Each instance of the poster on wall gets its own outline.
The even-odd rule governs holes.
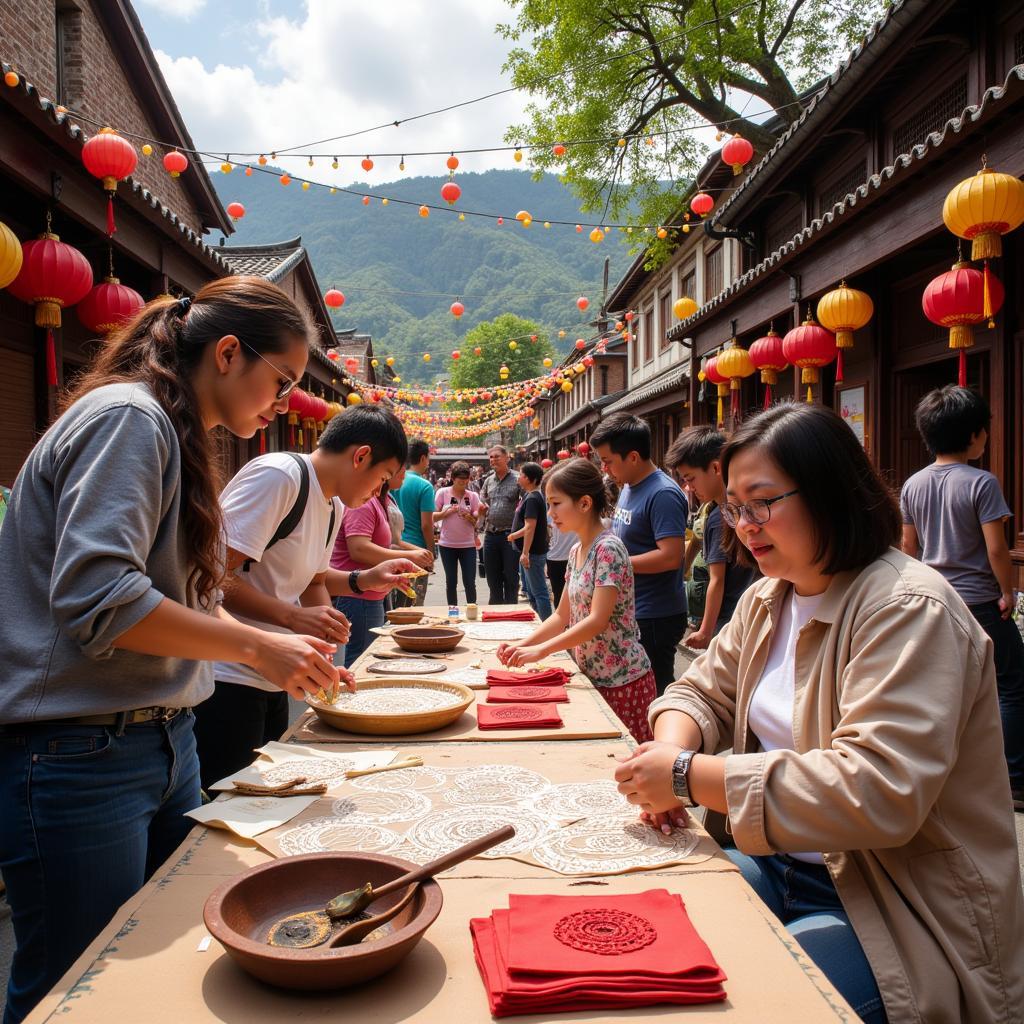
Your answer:
[[[836,400],[839,414],[851,429],[866,450],[870,450],[867,426],[868,422],[868,391],[866,382],[836,388]]]

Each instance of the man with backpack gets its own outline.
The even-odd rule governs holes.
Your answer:
[[[287,452],[268,453],[245,464],[220,494],[226,531],[228,577],[223,607],[241,621],[266,629],[312,635],[341,646],[348,638],[348,621],[331,603],[331,596],[358,594],[364,590],[387,591],[409,583],[397,573],[417,571],[408,559],[391,559],[368,570],[343,573],[330,569],[330,558],[346,507],[355,509],[371,499],[400,467],[408,454],[404,428],[393,414],[379,407],[358,406],[334,416],[321,436],[317,450],[310,455]],[[197,707],[195,729],[203,788],[251,763],[254,749],[280,737],[288,726],[288,696],[243,663],[216,663],[214,695]],[[351,675],[341,669],[343,679],[351,686]]]

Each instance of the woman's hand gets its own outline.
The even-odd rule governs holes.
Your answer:
[[[507,642],[502,642],[497,649],[496,656],[501,664],[507,664],[509,657],[515,648],[515,645]]]
[[[399,574],[409,572],[418,572],[422,567],[407,558],[397,558],[383,561],[369,569],[360,571],[359,586],[361,590],[390,592],[393,588],[409,589],[409,579]]]
[[[321,638],[333,644],[346,644],[350,635],[350,624],[345,615],[332,606],[296,606],[289,614],[287,628],[297,634],[306,634]]]
[[[543,656],[540,646],[518,646],[509,652],[505,664],[511,665],[515,667],[520,667],[526,664],[539,661]]]
[[[256,641],[256,655],[251,666],[261,675],[296,699],[301,700],[308,694],[314,694],[323,689],[329,692],[336,688],[341,677],[339,671],[329,660],[337,647],[315,637],[276,633],[258,630],[259,637]],[[347,672],[346,686],[355,689]]]
[[[528,569],[530,568],[530,558],[528,552],[524,551],[520,556],[519,561],[523,568]]]
[[[424,548],[417,547],[409,551],[408,558],[418,567],[429,571],[433,567],[434,561],[434,555]]]
[[[659,741],[652,741],[640,745],[632,755],[622,760],[615,770],[614,775],[619,792],[649,815],[656,815],[679,810],[679,802],[672,789],[672,767],[682,748],[676,745]]]
[[[690,823],[691,819],[686,809],[678,805],[675,810],[653,814],[642,810],[639,815],[640,820],[666,835],[670,835],[673,828],[686,828]]]

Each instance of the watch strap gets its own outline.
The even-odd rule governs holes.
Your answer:
[[[348,582],[353,594],[358,595],[363,593],[358,583],[358,579],[360,574],[359,570],[353,570],[349,573]]]
[[[677,757],[672,767],[672,789],[674,795],[684,807],[693,807],[697,806],[690,793],[688,778],[691,762],[697,751],[689,750],[684,750]]]

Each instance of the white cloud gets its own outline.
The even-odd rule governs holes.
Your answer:
[[[234,54],[227,63],[210,66],[187,54],[188,36],[182,36],[183,56],[157,51],[161,67],[198,147],[217,152],[271,151],[394,121],[500,89],[509,84],[500,70],[510,45],[494,33],[494,25],[509,18],[509,7],[501,0],[446,0],[443,11],[416,0],[390,0],[361,6],[357,15],[350,5],[324,0],[310,0],[296,17],[257,17],[246,37],[254,51],[247,63]],[[342,184],[367,178],[374,184],[399,178],[398,157],[380,159],[368,177],[358,165],[362,154],[502,146],[505,127],[521,118],[526,96],[514,93],[406,125],[319,147],[325,158],[311,171],[303,161],[278,159],[303,176]],[[515,166],[509,153],[461,157],[464,171]],[[444,157],[406,158],[406,174],[443,174]],[[334,173],[328,166],[334,152],[358,153]],[[180,8],[203,0],[176,0]]]
[[[205,7],[206,0],[140,0],[144,6],[158,10],[167,17],[189,20]]]

